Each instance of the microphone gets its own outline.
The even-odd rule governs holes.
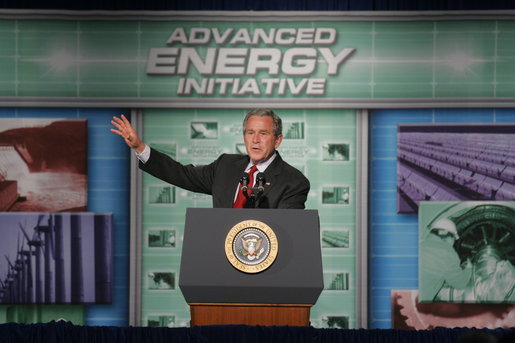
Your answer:
[[[262,172],[258,173],[256,179],[256,183],[259,196],[264,190],[264,185],[266,181],[264,172],[263,174]]]
[[[249,179],[249,174],[245,172],[244,172],[241,178],[240,177],[240,182],[242,186],[241,190],[243,194],[244,194],[247,199],[248,197],[248,192],[247,194]]]

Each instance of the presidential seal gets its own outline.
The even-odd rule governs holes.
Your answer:
[[[265,270],[270,267],[277,257],[278,249],[278,242],[274,231],[267,225],[261,221],[251,220],[247,220],[234,225],[230,230],[225,241],[225,250],[226,256],[231,265],[240,271],[247,273],[257,273]]]

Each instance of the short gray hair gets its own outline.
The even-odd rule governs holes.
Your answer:
[[[275,137],[277,137],[282,134],[282,119],[271,110],[269,109],[262,109],[258,108],[260,109],[255,109],[248,112],[244,119],[243,124],[243,132],[245,133],[247,121],[252,116],[267,117],[271,117],[273,121],[273,130]]]

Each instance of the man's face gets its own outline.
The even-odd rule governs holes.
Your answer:
[[[273,129],[273,119],[269,117],[252,116],[248,118],[244,134],[244,140],[247,152],[254,164],[260,163],[268,159],[279,146],[282,141],[283,136],[279,135],[277,138],[274,134]]]

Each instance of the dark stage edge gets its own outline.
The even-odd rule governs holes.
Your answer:
[[[38,324],[22,324],[14,323],[0,324],[0,342],[5,343],[17,342],[48,343],[59,342],[104,343],[150,342],[154,343],[175,342],[235,342],[239,343],[253,342],[260,343],[267,342],[294,343],[313,342],[320,343],[324,342],[383,343],[393,342],[398,343],[426,343],[455,343],[461,335],[475,331],[479,331],[490,334],[503,343],[503,337],[509,335],[513,338],[515,329],[502,329],[438,328],[426,330],[368,329],[343,329],[283,326],[256,326],[234,325],[206,326],[171,328],[93,326],[82,326],[74,325],[68,322],[51,322]]]

